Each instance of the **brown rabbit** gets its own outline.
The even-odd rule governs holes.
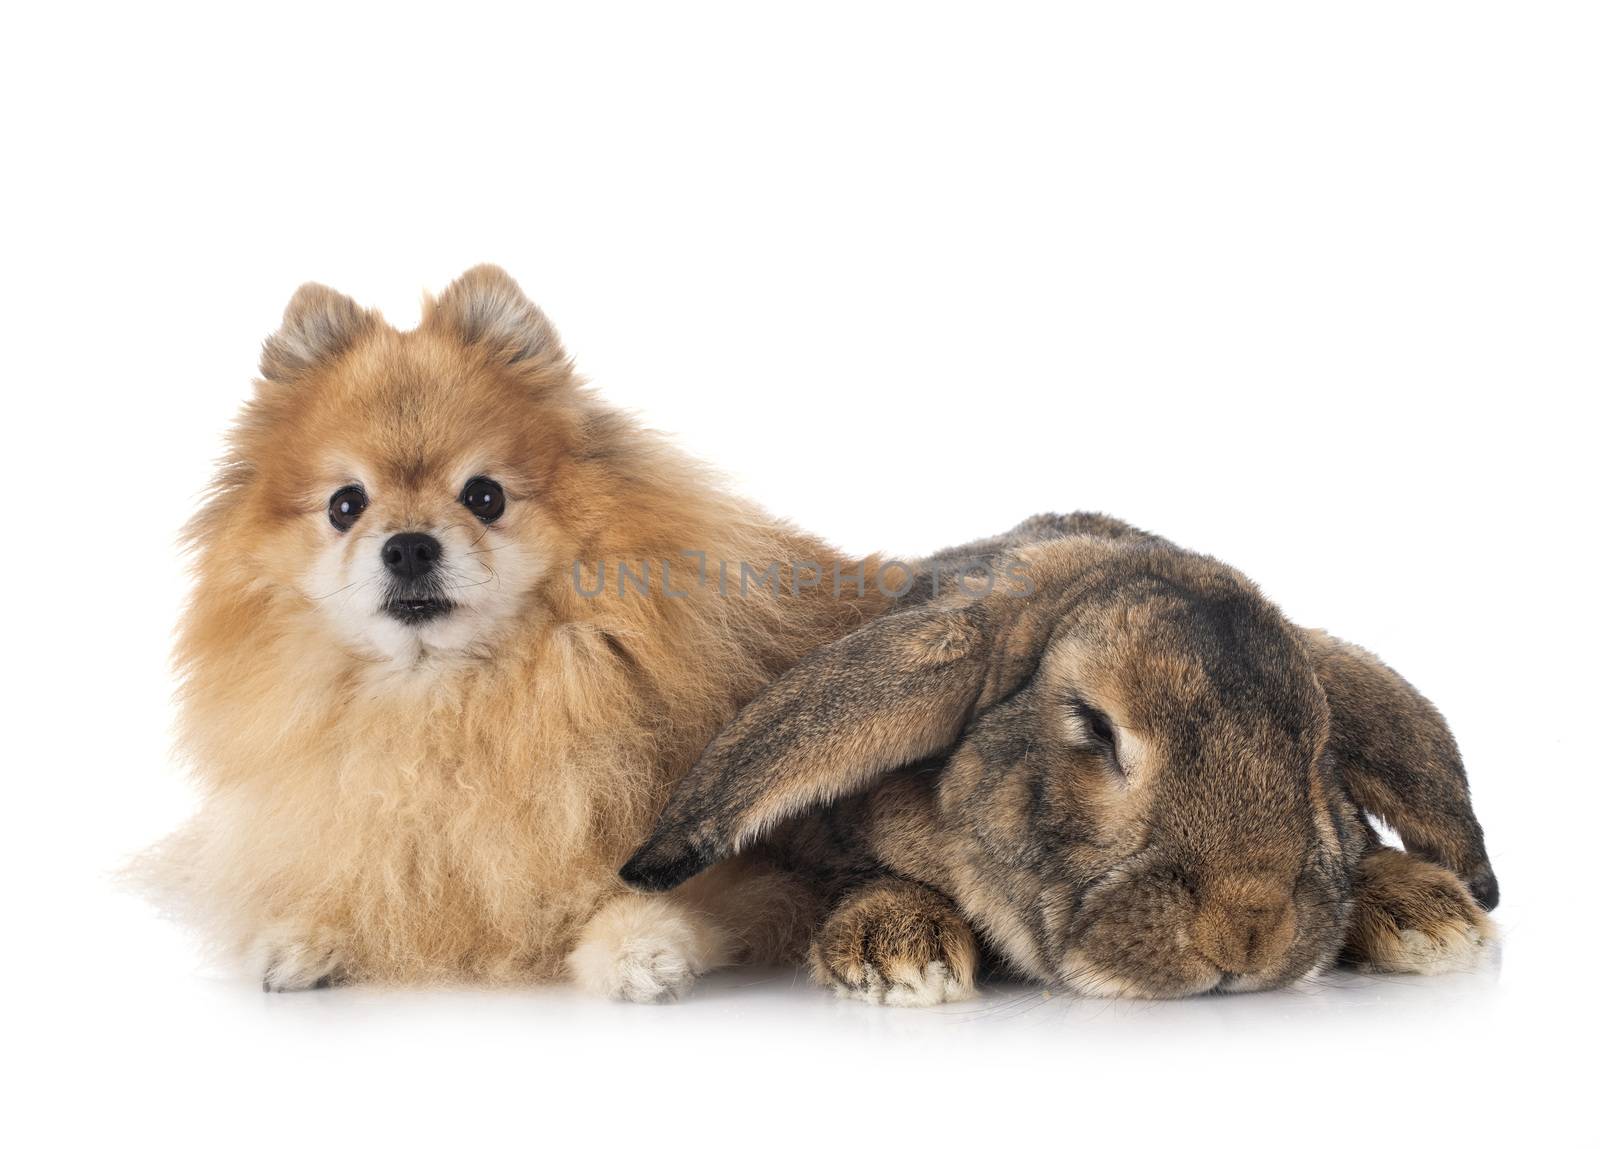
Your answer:
[[[672,796],[652,836],[622,871],[636,888],[668,889],[727,855],[753,846],[815,880],[824,914],[810,950],[814,975],[846,995],[910,1005],[969,995],[982,951],[1028,977],[1090,994],[1159,997],[1280,987],[1343,959],[1377,970],[1426,972],[1463,965],[1487,937],[1498,893],[1455,744],[1439,713],[1399,676],[1369,654],[1323,633],[1294,627],[1237,571],[1099,515],[1038,516],[999,538],[936,555],[894,611],[809,656],[758,696],[714,741]],[[1391,824],[1407,850],[1383,847],[1365,813]],[[980,564],[985,586],[953,581],[958,566]]]

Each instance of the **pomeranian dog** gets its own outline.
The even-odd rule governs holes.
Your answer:
[[[343,295],[313,283],[299,289],[263,350],[259,379],[206,501],[188,529],[197,579],[178,640],[180,748],[203,792],[198,815],[137,867],[165,901],[275,991],[354,981],[539,981],[567,975],[605,995],[641,1000],[680,996],[697,973],[725,961],[787,958],[809,915],[776,873],[722,871],[672,900],[627,893],[614,873],[644,837],[672,784],[741,705],[806,652],[873,618],[886,605],[876,561],[846,566],[855,582],[803,577],[796,567],[838,571],[843,560],[825,545],[725,493],[690,460],[598,399],[575,374],[549,322],[501,269],[481,265],[427,304],[421,325],[403,333]],[[749,589],[706,574],[708,562],[779,574]]]

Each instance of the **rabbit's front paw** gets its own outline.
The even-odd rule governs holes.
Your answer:
[[[329,931],[316,928],[301,930],[283,926],[263,934],[253,947],[251,963],[261,976],[263,990],[267,992],[284,992],[329,988],[347,980],[347,968],[343,948],[337,936]]]
[[[1429,974],[1465,970],[1474,967],[1486,943],[1493,938],[1493,925],[1462,881],[1449,870],[1396,850],[1381,847],[1362,861],[1357,877],[1355,903],[1343,959],[1371,971]]]
[[[978,953],[974,934],[947,899],[926,887],[894,878],[876,882],[849,896],[826,921],[812,944],[810,959],[814,978],[844,997],[880,1004],[916,1006],[963,1000],[972,996]]]

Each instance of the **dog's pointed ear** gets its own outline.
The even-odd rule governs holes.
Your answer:
[[[451,332],[467,344],[479,346],[506,363],[556,364],[566,357],[553,327],[542,311],[529,300],[514,279],[498,266],[483,264],[469,269],[428,305],[422,325]]]
[[[1330,709],[1329,754],[1350,795],[1362,809],[1395,829],[1407,851],[1456,872],[1485,910],[1494,908],[1499,898],[1498,884],[1486,853],[1483,832],[1472,808],[1465,770],[1455,740],[1439,711],[1406,680],[1366,650],[1319,631],[1302,631]]]
[[[319,283],[305,283],[293,294],[285,310],[281,326],[263,345],[260,366],[262,377],[275,382],[289,382],[322,363],[331,361],[381,322],[381,317],[375,312],[361,307],[349,297]]]
[[[760,694],[712,743],[672,795],[652,835],[620,871],[624,880],[640,889],[669,889],[752,841],[783,820],[861,790],[887,772],[953,746],[975,709],[1013,688],[1033,664],[1006,640],[1022,609],[1019,602],[992,595],[985,599],[943,599],[888,615],[811,654]]]

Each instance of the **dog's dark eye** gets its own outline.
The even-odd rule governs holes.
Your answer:
[[[347,486],[334,493],[329,502],[328,510],[329,518],[334,527],[342,532],[350,529],[368,506],[368,500],[363,490],[356,486]]]
[[[468,481],[461,492],[460,501],[483,522],[490,523],[500,518],[505,509],[505,495],[500,485],[487,477],[478,476]]]

